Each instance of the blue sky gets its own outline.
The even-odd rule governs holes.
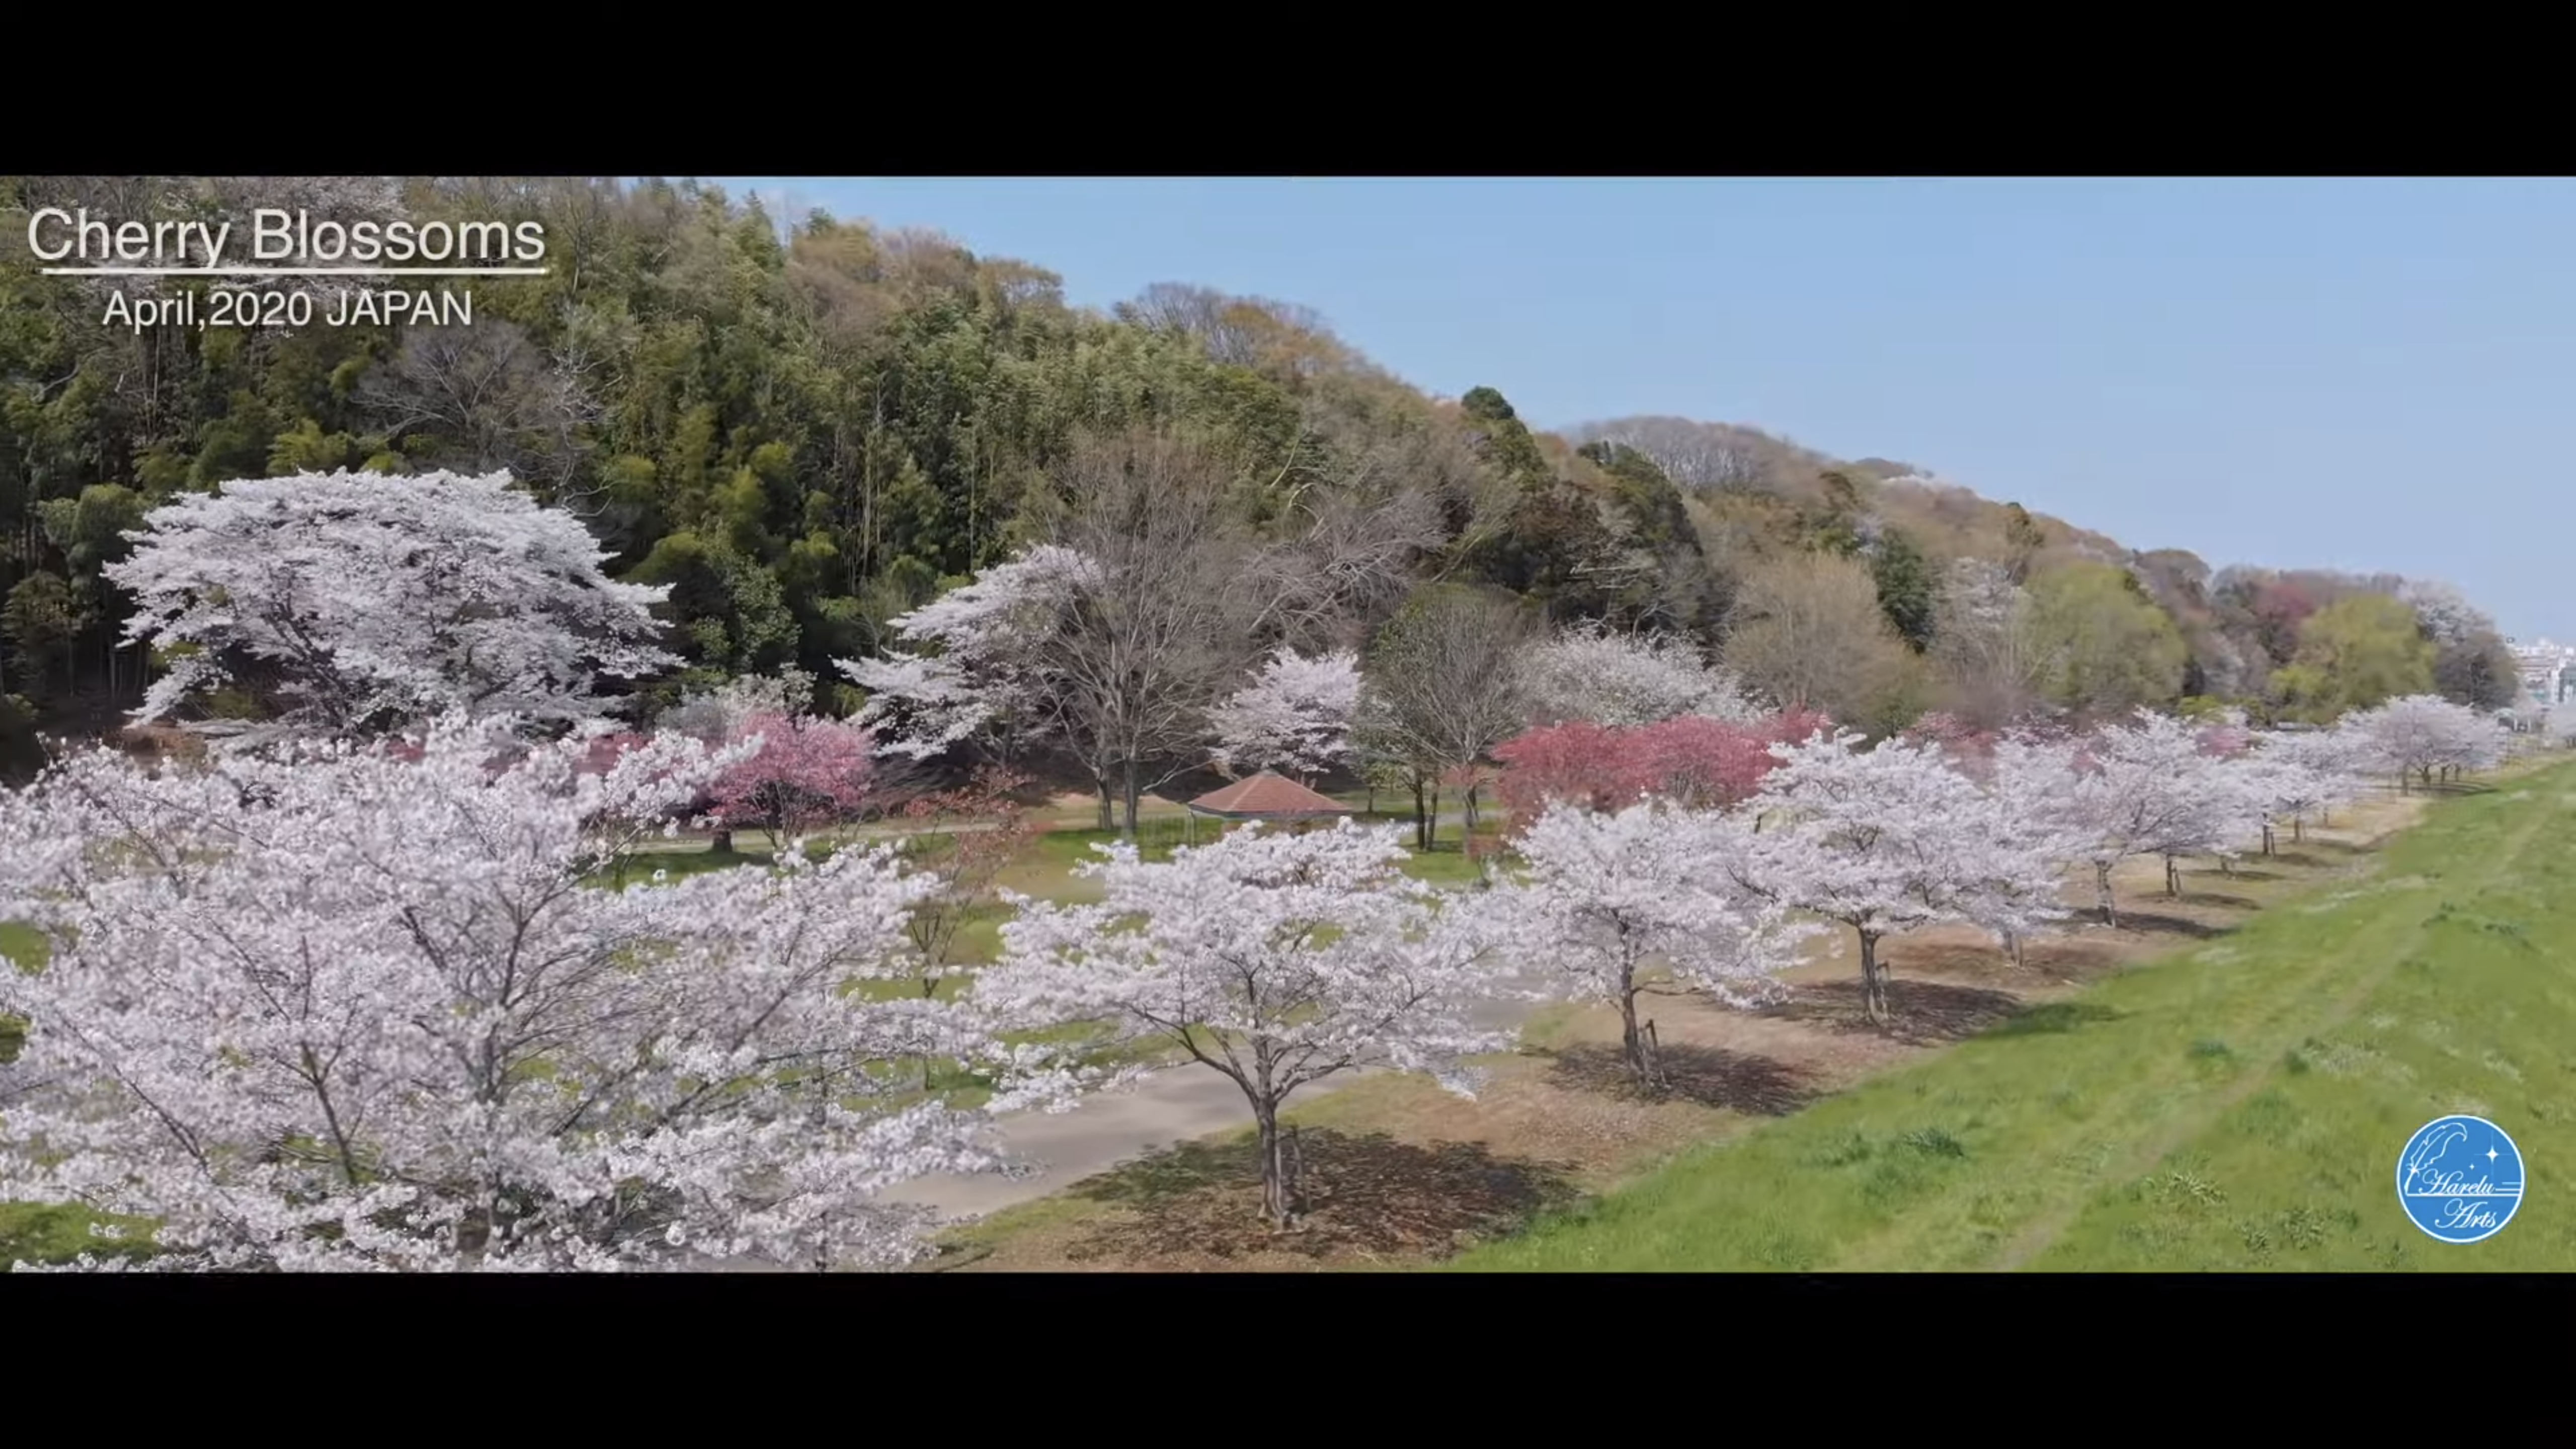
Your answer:
[[[890,225],[938,228],[982,253],[1017,257],[1062,273],[1070,300],[1102,307],[1165,280],[1307,304],[1374,360],[1436,393],[1494,385],[1537,427],[1651,412],[1748,424],[1841,457],[1892,457],[2143,547],[2187,547],[2207,560],[2390,571],[2456,582],[2515,635],[2576,635],[2563,560],[2576,556],[2576,514],[2552,468],[2576,375],[2576,180],[1763,180],[711,178],[729,191]]]

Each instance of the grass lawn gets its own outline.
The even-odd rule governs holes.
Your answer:
[[[1721,1270],[2554,1270],[2576,1261],[2576,1214],[2561,1200],[2576,1142],[2576,968],[2557,944],[2576,932],[2576,766],[2560,765],[2433,805],[2423,824],[2394,840],[2370,875],[2266,913],[2224,938],[2017,1015],[1958,1047],[1681,1158],[1585,1207],[1544,1217],[1530,1232],[1469,1251],[1449,1265],[1464,1271]],[[2413,1131],[2453,1112],[2483,1115],[2506,1129],[2531,1163],[2534,1201],[2495,1237],[2471,1246],[2443,1245],[2412,1226],[2394,1196],[2395,1162]]]

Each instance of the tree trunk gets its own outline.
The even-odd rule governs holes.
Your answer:
[[[1426,852],[1435,849],[1439,822],[1438,817],[1441,807],[1441,792],[1436,784],[1431,787],[1428,797],[1428,809],[1423,819],[1422,849]]]
[[[2114,928],[2119,924],[2116,914],[2113,888],[2111,882],[2112,867],[2110,863],[2096,861],[2094,866],[2098,898],[2098,904],[2104,925]]]
[[[1137,763],[1131,759],[1124,763],[1122,788],[1124,815],[1122,838],[1132,842],[1136,837],[1141,797],[1141,791]]]
[[[1632,968],[1622,968],[1619,980],[1618,1005],[1623,1026],[1622,1042],[1624,1055],[1638,1084],[1649,1090],[1660,1090],[1662,1086],[1656,1063],[1648,1053],[1637,1015],[1635,999],[1637,989]]]
[[[2303,815],[2293,815],[2292,823],[2293,843],[2303,843],[2303,827],[2304,819]]]
[[[1883,1028],[1890,1023],[1891,1017],[1885,972],[1876,953],[1880,938],[1874,932],[1858,931],[1864,991],[1863,995],[1865,1015],[1871,1024]]]
[[[2263,826],[2262,835],[2262,854],[2267,857],[2274,855],[2275,834],[2273,824],[2267,820]]]
[[[720,827],[713,834],[709,852],[716,854],[726,854],[734,851],[733,833],[730,829]]]
[[[1295,1188],[1284,1153],[1276,1102],[1256,1105],[1257,1138],[1262,1170],[1263,1212],[1266,1221],[1275,1229],[1284,1230],[1294,1225],[1296,1214]]]
[[[2162,857],[2165,877],[2165,894],[2170,898],[2178,898],[2180,894],[2180,879],[2177,858],[2169,854]]]
[[[1999,933],[2010,961],[2017,969],[2024,965],[2023,947],[2024,943],[2019,931],[2008,929]]]
[[[1426,802],[1425,787],[1417,781],[1412,787],[1416,833],[1416,849],[1429,850],[1429,807]]]
[[[1109,780],[1104,776],[1096,778],[1098,817],[1098,829],[1103,832],[1113,830],[1116,824],[1114,795]]]

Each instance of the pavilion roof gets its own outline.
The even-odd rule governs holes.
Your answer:
[[[1335,817],[1352,813],[1349,807],[1281,776],[1266,771],[1210,792],[1186,803],[1192,813],[1230,819],[1297,819]]]

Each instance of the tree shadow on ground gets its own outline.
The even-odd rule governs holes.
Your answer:
[[[2128,1013],[2093,1003],[2078,1001],[2055,1001],[2029,1004],[2009,1015],[1985,1032],[1987,1036],[2008,1037],[2060,1034],[2123,1019]]]
[[[1195,1256],[1228,1259],[1283,1252],[1314,1259],[1447,1253],[1467,1240],[1517,1228],[1536,1213],[1574,1200],[1573,1165],[1502,1159],[1476,1143],[1410,1144],[1383,1133],[1354,1134],[1321,1129],[1297,1134],[1305,1214],[1298,1229],[1276,1233],[1261,1219],[1259,1154],[1253,1140],[1186,1144],[1073,1187],[1068,1196],[1124,1209],[1122,1216],[1098,1225],[1067,1247],[1067,1260],[1140,1262]]]
[[[2091,979],[2120,970],[2127,963],[2117,951],[2098,937],[2089,939],[2081,935],[2053,935],[2026,943],[2020,970],[2072,981]]]
[[[2208,939],[2227,933],[2228,927],[2199,921],[2186,917],[2126,909],[2117,912],[2119,930],[2141,934],[2170,934],[2196,939]],[[2100,925],[2098,913],[2088,913],[2085,919],[2088,924]]]
[[[2160,896],[2161,900],[2176,902],[2185,905],[2224,909],[2247,910],[2258,909],[2260,903],[2249,897],[2209,890],[2186,889],[2178,896]],[[2212,874],[2212,879],[2222,878]],[[2240,874],[2237,879],[2245,878]]]
[[[1638,1083],[1622,1049],[1615,1045],[1588,1043],[1533,1054],[1551,1059],[1550,1076],[1558,1086],[1631,1101],[1679,1101],[1752,1115],[1781,1116],[1798,1110],[1822,1094],[1804,1086],[1799,1072],[1767,1057],[1684,1043],[1661,1043],[1656,1054],[1667,1080],[1667,1089],[1657,1093]]]
[[[2340,864],[2373,853],[2368,847],[2312,835],[2301,841],[2283,840],[2277,844],[2271,860],[2292,865],[2313,867]]]
[[[1872,1034],[1913,1045],[1945,1044],[1976,1036],[2026,1011],[2019,998],[2009,992],[1926,981],[1897,979],[1887,982],[1891,1020],[1883,1029],[1867,1021],[1859,980],[1802,984],[1789,1000],[1760,1009],[1760,1014],[1773,1020],[1800,1022],[1839,1032]]]

